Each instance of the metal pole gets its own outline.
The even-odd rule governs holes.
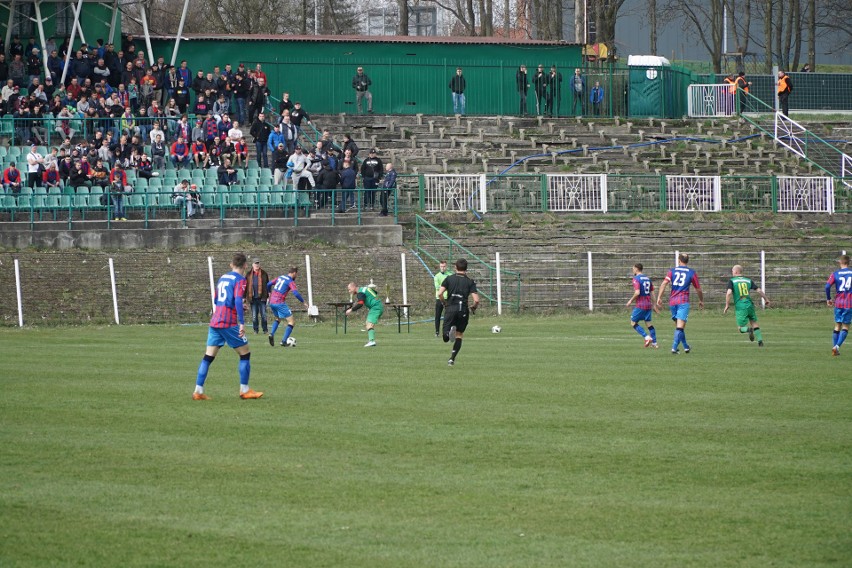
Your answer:
[[[59,84],[64,85],[68,72],[70,59],[78,27],[77,23],[83,0],[78,0],[78,4],[74,12],[74,23],[72,26],[72,32],[69,41],[62,73]]]
[[[86,43],[86,40],[82,28],[80,24],[79,19],[82,9],[82,2],[79,2],[77,7],[75,11],[75,19],[74,24],[80,37],[81,43]],[[69,50],[73,47],[69,44]]]
[[[184,28],[185,21],[188,10],[189,0],[184,0],[184,4],[182,13],[175,41],[175,43],[171,60],[171,66],[175,65],[182,33]]]
[[[675,251],[675,255],[674,262],[675,266],[677,265],[679,256],[679,251],[677,250]]]
[[[502,294],[501,271],[501,260],[500,253],[496,251],[496,258],[495,262],[496,268],[496,278],[497,300],[497,314],[502,316]]]
[[[780,111],[779,100],[778,95],[777,88],[773,88],[774,98],[774,105],[773,107],[776,112]],[[772,75],[773,81],[777,81],[779,69],[777,65],[773,65],[772,70]],[[776,137],[777,139],[777,132]]]
[[[34,3],[34,8],[40,39],[40,43],[42,55],[42,61],[45,73],[45,78],[50,77],[50,74],[47,63],[47,54],[45,50],[46,40],[40,6],[42,2],[38,1]]]
[[[19,264],[19,260],[15,258],[14,265],[16,285],[17,305],[18,311],[19,327],[23,327],[22,295],[20,273]]]
[[[401,265],[402,287],[402,304],[408,304],[407,293],[407,280],[406,261],[406,257],[405,253],[401,253]],[[404,308],[404,313],[407,318],[408,312],[408,308]]]
[[[318,32],[318,0],[314,0],[314,35],[319,35]]]
[[[766,288],[766,278],[765,255],[765,251],[761,249],[760,254],[760,264],[761,280],[761,284],[760,288],[765,292]],[[761,298],[762,307],[765,308],[765,299]]]
[[[155,62],[153,54],[150,40],[150,36],[148,28],[146,11],[144,4],[140,2],[140,10],[141,20],[147,50],[150,63],[153,67],[154,62]]]
[[[216,300],[215,285],[214,279],[213,264],[213,260],[211,256],[208,256],[208,266],[210,286],[212,306],[215,311]]]
[[[116,325],[120,325],[118,306],[117,299],[117,293],[116,286],[114,265],[113,258],[109,258],[109,264],[112,296],[114,312],[114,317]]]
[[[114,39],[116,27],[117,18],[119,11],[118,2],[113,2],[113,8],[110,26],[109,37],[109,43],[112,44],[114,43]]]
[[[593,295],[593,279],[592,256],[592,252],[588,250],[587,254],[588,268],[588,301],[589,311],[593,311],[594,306]]]
[[[8,49],[10,45],[12,34],[12,29],[14,21],[14,17],[16,4],[16,0],[11,0],[9,7],[9,14],[7,22],[7,27],[5,39],[5,48]]]

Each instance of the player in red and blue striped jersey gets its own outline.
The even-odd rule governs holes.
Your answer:
[[[291,334],[294,327],[295,320],[289,307],[286,303],[286,296],[291,292],[303,305],[306,303],[296,287],[295,281],[298,271],[298,267],[289,267],[288,274],[279,276],[276,280],[269,282],[267,286],[270,293],[269,306],[275,317],[275,321],[272,326],[269,336],[269,343],[271,347],[275,345],[274,336],[279,326],[281,318],[286,320],[288,324],[281,342],[281,346],[288,347],[287,341]]]
[[[633,267],[633,278],[632,282],[634,291],[633,296],[627,301],[626,306],[629,307],[635,300],[636,306],[632,312],[630,322],[633,328],[644,340],[644,347],[649,347],[658,348],[655,329],[651,323],[652,317],[652,309],[658,311],[652,300],[651,294],[654,288],[651,279],[643,274],[643,265],[637,262]],[[647,334],[640,324],[641,320],[647,322]]]
[[[247,267],[247,259],[244,254],[238,253],[233,256],[230,266],[232,271],[225,274],[218,281],[215,291],[215,306],[208,331],[207,348],[198,370],[195,392],[192,396],[193,400],[208,400],[209,398],[204,392],[204,386],[210,366],[222,346],[226,343],[236,351],[240,358],[239,365],[240,399],[256,399],[262,397],[264,393],[251,390],[248,385],[250,374],[250,350],[245,332],[243,300],[246,287],[245,275]]]
[[[689,256],[681,252],[678,256],[678,266],[670,270],[661,285],[657,298],[657,304],[658,308],[662,306],[662,296],[670,283],[672,287],[669,303],[673,320],[676,326],[672,348],[672,354],[678,354],[679,344],[683,344],[685,353],[689,353],[691,349],[685,338],[685,328],[690,308],[690,286],[694,287],[699,298],[699,308],[703,310],[703,293],[696,272],[688,267]]]
[[[844,254],[838,258],[840,269],[831,274],[825,286],[825,291],[828,305],[834,307],[835,324],[833,334],[833,345],[832,352],[834,356],[838,356],[840,347],[848,335],[850,324],[852,320],[852,270],[849,266],[850,257]],[[831,295],[831,286],[835,287],[836,293],[833,301]]]

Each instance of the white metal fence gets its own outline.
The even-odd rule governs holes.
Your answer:
[[[736,96],[735,91],[731,93],[732,85],[724,83],[722,84],[693,84],[688,86],[688,113],[690,117],[726,117],[736,114]]]
[[[572,175],[556,174],[547,174],[548,210],[553,211],[594,211],[607,212],[607,178],[605,174],[576,174]]]
[[[544,188],[535,188],[540,184],[537,178],[529,192],[529,201],[537,204],[540,194],[547,207],[543,210],[557,212],[608,212],[613,198],[609,191],[619,192],[618,182],[611,185],[607,174],[544,174]],[[489,186],[487,174],[424,174],[424,212],[464,212],[472,210],[486,213],[489,196],[495,208],[494,196],[504,196],[505,190],[496,185]],[[683,212],[718,212],[723,210],[722,176],[703,176],[671,175],[665,177],[665,210]],[[831,177],[778,176],[777,211],[785,212],[835,213],[835,179]],[[852,160],[847,171],[852,176]],[[767,204],[771,202],[767,189]]]
[[[486,174],[429,174],[424,176],[425,188],[425,212],[449,211],[462,212],[474,209],[484,213],[486,209]]]
[[[722,202],[721,197],[721,178],[717,176],[666,176],[667,209],[671,211],[721,211]]]
[[[778,212],[803,212],[834,213],[835,205],[833,178],[829,177],[788,177],[778,176]]]

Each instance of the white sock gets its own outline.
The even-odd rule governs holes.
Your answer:
[[[204,387],[202,386],[196,385],[195,389],[195,393],[202,394],[204,393]]]
[[[249,391],[249,387],[246,383],[246,385],[241,384],[240,387],[240,395]]]

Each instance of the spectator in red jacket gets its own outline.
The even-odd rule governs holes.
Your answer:
[[[171,160],[177,169],[190,166],[190,147],[185,141],[183,137],[178,137],[176,142],[171,145]]]
[[[3,186],[5,191],[10,192],[16,195],[21,192],[22,182],[22,176],[20,171],[16,167],[15,162],[11,162],[9,166],[3,172]]]
[[[60,188],[62,184],[62,179],[55,162],[52,162],[42,174],[42,186],[48,188]]]
[[[192,145],[192,159],[197,169],[198,168],[204,168],[208,167],[209,157],[207,146],[203,140],[195,140]]]

